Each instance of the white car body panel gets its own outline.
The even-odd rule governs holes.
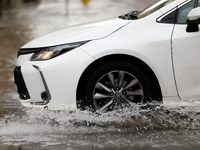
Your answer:
[[[104,21],[72,27],[57,31],[43,36],[28,43],[21,48],[25,49],[38,48],[59,45],[76,42],[91,40],[90,42],[59,56],[49,60],[43,61],[30,61],[32,54],[20,55],[17,61],[17,66],[21,66],[22,74],[29,92],[31,99],[25,101],[21,99],[22,105],[29,107],[43,107],[48,106],[49,109],[76,109],[76,96],[78,83],[81,76],[86,68],[95,61],[109,55],[120,54],[128,55],[138,58],[149,66],[155,74],[158,80],[162,94],[163,99],[163,103],[174,102],[184,102],[180,99],[184,99],[188,100],[192,98],[200,99],[200,85],[197,83],[200,83],[200,71],[197,71],[200,66],[198,60],[200,57],[198,37],[200,36],[200,32],[192,33],[188,33],[185,31],[186,25],[178,25],[161,23],[157,22],[159,18],[175,8],[180,4],[186,2],[185,0],[175,0],[175,1],[146,17],[136,20],[110,19]],[[30,102],[38,102],[42,101],[41,94],[45,89],[40,73],[33,65],[37,66],[41,69],[47,83],[51,96],[50,102],[46,105],[31,105]]]
[[[175,27],[173,35],[173,41],[172,45],[173,51],[173,55],[174,67],[176,79],[179,95],[182,99],[186,100],[190,99],[200,99],[200,60],[199,62],[200,56],[200,41],[199,43],[200,37],[200,32],[194,32],[190,33],[186,32],[186,26],[188,25],[175,25]]]
[[[170,40],[174,25],[172,24],[168,24],[158,23],[151,18],[162,15],[158,10],[157,12],[149,16],[142,19],[133,21],[124,28],[106,38],[107,39],[102,39],[97,41],[93,41],[87,44],[82,46],[82,49],[86,51],[89,54],[96,59],[98,59],[107,55],[116,54],[125,54],[133,56],[138,58],[148,64],[157,76],[162,88],[162,92],[163,96],[177,96],[176,88],[173,73],[171,58],[171,40]],[[94,46],[98,44],[99,46]],[[158,56],[163,56],[159,58]],[[117,45],[114,43],[118,43]],[[131,44],[130,39],[132,42]],[[165,62],[165,64],[162,63]]]
[[[23,63],[22,71],[24,79],[31,97],[31,102],[38,102],[42,101],[40,97],[41,93],[41,92],[45,91],[44,86],[42,83],[41,78],[37,69],[32,66],[34,65],[39,66],[43,73],[45,77],[46,82],[48,83],[48,87],[51,94],[52,99],[48,105],[49,110],[50,109],[67,109],[65,108],[75,109],[76,107],[76,99],[75,101],[76,93],[77,83],[80,77],[80,76],[84,70],[89,64],[91,62],[95,60],[83,51],[78,48],[77,49],[72,51],[66,55],[62,55],[59,57],[52,59],[49,63],[43,62],[36,62],[27,60],[27,61]],[[30,105],[25,103],[26,107]],[[74,64],[72,65],[65,65],[67,64]],[[30,78],[30,73],[31,75],[31,81]],[[23,99],[21,102],[24,103]],[[73,69],[76,68],[76,70]],[[54,68],[53,70],[51,69]]]
[[[77,42],[82,41],[93,40],[103,38],[111,34],[117,30],[130,22],[129,20],[124,20],[117,18],[113,18],[105,20],[99,21],[98,21],[86,24],[69,27],[58,31],[56,31],[50,34],[47,34],[36,39],[24,45],[22,48],[34,48],[47,47],[57,45],[61,45],[63,44]]]

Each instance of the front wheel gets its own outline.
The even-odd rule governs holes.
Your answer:
[[[86,86],[85,95],[85,102],[86,106],[91,108],[93,110],[101,112],[105,112],[115,110],[123,109],[137,104],[141,104],[145,103],[149,100],[151,96],[151,92],[149,83],[148,79],[144,73],[139,69],[133,65],[127,63],[121,62],[113,62],[104,65],[99,68],[91,75],[89,80]]]

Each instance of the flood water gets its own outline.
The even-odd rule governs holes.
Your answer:
[[[13,82],[13,71],[16,61],[17,52],[23,44],[43,34],[68,26],[85,22],[117,16],[134,10],[138,10],[157,0],[91,0],[86,7],[81,2],[81,0],[40,0],[32,1],[18,0],[13,0],[9,3],[3,3],[2,15],[0,18],[0,107],[0,150],[55,150],[53,149],[66,150],[81,149],[88,150],[112,149],[119,150],[126,149],[134,150],[143,149],[147,150],[151,149],[174,150],[187,150],[189,149],[200,150],[200,106],[193,107],[169,106],[156,106],[145,109],[137,107],[130,109],[102,114],[94,114],[83,111],[72,110],[52,111],[29,109],[22,107],[18,101],[18,97],[15,86]]]

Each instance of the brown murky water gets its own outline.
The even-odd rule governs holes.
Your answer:
[[[58,149],[62,150],[83,149],[91,150],[110,149],[120,150],[123,149],[148,149],[177,150],[200,149],[200,107],[184,107],[156,107],[149,110],[142,110],[136,107],[130,110],[119,111],[101,115],[84,112],[66,110],[60,111],[50,111],[29,109],[23,108],[17,100],[18,96],[13,81],[13,71],[16,61],[17,52],[20,47],[27,42],[41,35],[67,26],[81,23],[120,15],[134,10],[138,10],[158,0],[90,0],[87,6],[82,5],[81,0],[26,0],[11,0],[9,4],[6,4],[6,0],[3,0],[2,16],[0,18],[0,150],[33,150],[37,149],[44,150],[51,150]]]

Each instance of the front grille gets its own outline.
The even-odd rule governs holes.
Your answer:
[[[23,78],[21,71],[21,67],[16,67],[14,70],[14,79],[15,83],[17,86],[17,92],[19,93],[20,99],[21,99],[25,100],[30,99],[30,95],[29,94]]]

